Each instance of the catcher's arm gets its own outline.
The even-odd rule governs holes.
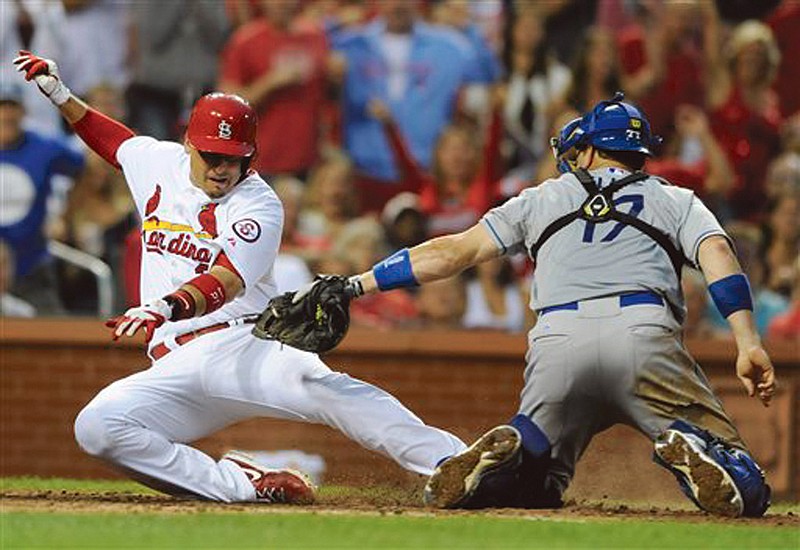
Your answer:
[[[403,250],[378,263],[372,270],[353,277],[351,281],[359,288],[357,295],[406,286],[410,286],[447,278],[455,275],[469,267],[500,256],[501,252],[483,224],[480,223],[461,233],[434,238],[408,250]]]
[[[410,250],[405,249],[380,262],[371,271],[349,278],[334,275],[318,276],[313,283],[300,291],[286,293],[272,299],[256,323],[253,334],[260,338],[275,340],[299,349],[319,353],[323,353],[332,349],[344,338],[349,326],[349,305],[351,300],[365,293],[407,286],[449,277],[472,265],[498,256],[501,252],[484,227],[477,225],[471,229],[459,234],[433,239]]]
[[[753,308],[749,285],[727,240],[720,236],[713,236],[704,240],[700,245],[698,252],[698,260],[709,287],[709,291],[717,307],[730,324],[737,346],[736,374],[750,396],[758,395],[764,406],[768,406],[774,394],[775,388],[775,373],[770,359],[763,347],[753,319]]]
[[[35,82],[41,91],[59,110],[62,115],[74,129],[77,135],[96,153],[116,168],[121,168],[116,159],[116,153],[122,143],[135,135],[133,131],[119,122],[108,117],[93,109],[73,94],[61,79],[55,61],[43,58],[24,50],[20,50],[19,55],[14,61],[18,71],[24,73],[26,80]]]

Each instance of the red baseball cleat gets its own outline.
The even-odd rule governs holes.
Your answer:
[[[299,504],[312,504],[315,500],[316,488],[308,477],[302,472],[291,469],[269,469],[257,463],[250,455],[237,451],[230,451],[223,456],[221,460],[229,460],[238,466],[248,477],[256,490],[256,501],[270,503]]]

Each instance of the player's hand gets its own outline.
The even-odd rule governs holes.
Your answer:
[[[134,336],[139,329],[143,328],[145,335],[145,341],[149,343],[156,329],[164,324],[172,316],[172,308],[164,299],[158,299],[146,304],[136,307],[128,309],[124,314],[108,320],[105,323],[107,327],[113,329],[113,334],[112,339],[116,340],[124,335],[130,337]]]
[[[736,362],[736,372],[737,376],[745,387],[749,396],[753,397],[757,394],[764,406],[769,406],[775,391],[775,377],[774,368],[766,351],[760,346],[753,346],[747,349],[740,350]]]
[[[19,55],[13,62],[17,67],[17,71],[24,73],[26,81],[34,80],[42,93],[49,98],[51,102],[58,106],[62,105],[68,100],[71,95],[70,90],[65,86],[60,77],[56,63],[54,61],[40,57],[26,50],[20,50]]]

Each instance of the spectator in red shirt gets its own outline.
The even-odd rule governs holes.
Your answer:
[[[674,129],[673,124],[676,108],[682,104],[692,104],[702,106],[704,93],[702,73],[702,57],[694,39],[699,20],[697,2],[669,2],[663,4],[659,3],[650,4],[654,9],[643,23],[634,24],[621,31],[618,39],[621,68],[623,73],[629,80],[625,85],[624,90],[630,98],[638,102],[648,115],[653,132],[667,140],[671,139]]]
[[[432,173],[425,173],[411,154],[387,107],[381,101],[373,100],[369,107],[370,113],[383,123],[385,131],[404,181],[404,186],[418,192],[420,196],[420,208],[428,218],[428,236],[435,236],[462,231],[474,225],[492,205],[496,196],[495,174],[502,123],[498,109],[494,112],[484,147],[483,159],[481,159],[481,149],[472,126],[454,124],[448,126],[442,131],[435,147]]]
[[[791,115],[800,111],[800,96],[797,89],[800,82],[800,65],[791,53],[795,54],[800,51],[800,3],[795,0],[785,0],[769,17],[767,21],[772,30],[780,50],[783,54],[775,82],[774,88],[779,97],[781,112],[785,115]]]
[[[738,178],[730,200],[734,217],[755,221],[760,218],[766,205],[765,179],[769,163],[779,150],[779,132],[781,121],[777,95],[771,88],[780,59],[780,54],[771,31],[765,24],[753,20],[742,23],[735,28],[728,44],[726,57],[719,40],[720,26],[713,2],[704,3],[708,44],[706,50],[710,80],[707,90],[707,103],[711,113],[712,129],[732,162]]]
[[[257,110],[259,117],[257,141],[258,154],[253,167],[263,175],[288,174],[304,176],[318,159],[320,128],[319,121],[322,113],[329,52],[324,34],[302,23],[298,14],[299,0],[263,0],[262,5],[264,16],[244,25],[236,31],[224,51],[219,88],[223,91],[240,95],[249,101]]]
[[[232,25],[236,28],[252,21],[263,15],[261,0],[225,0],[224,4],[226,13]]]

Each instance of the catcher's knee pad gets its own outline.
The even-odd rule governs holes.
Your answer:
[[[771,488],[765,481],[764,472],[746,451],[736,448],[709,433],[683,420],[676,420],[655,441],[654,461],[672,472],[677,479],[684,493],[701,508],[707,511],[724,515],[758,517],[762,516],[770,505]]]

